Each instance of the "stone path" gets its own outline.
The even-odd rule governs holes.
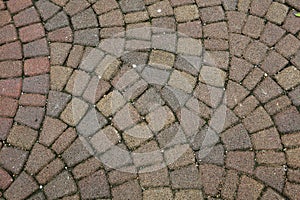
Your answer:
[[[93,0],[0,0],[0,199],[14,200],[29,199],[121,199],[128,200],[149,199],[196,199],[283,199],[300,200],[300,19],[294,15],[300,8],[300,0]]]

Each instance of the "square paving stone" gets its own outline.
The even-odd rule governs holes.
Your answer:
[[[249,176],[244,175],[241,177],[241,181],[237,192],[237,198],[240,199],[250,198],[257,199],[259,196],[264,186],[260,183],[253,179],[248,177]]]
[[[182,22],[191,21],[199,18],[199,13],[198,9],[196,5],[183,5],[185,6],[176,7],[174,10],[175,17],[178,22]]]
[[[102,14],[116,8],[118,8],[118,4],[116,0],[100,0],[96,2],[93,6],[93,7],[95,11],[98,15],[101,14]]]
[[[36,177],[37,181],[41,184],[45,184],[61,172],[64,167],[65,166],[63,162],[59,159],[55,159],[47,165],[38,173]]]
[[[114,90],[107,95],[102,98],[97,104],[97,107],[100,112],[107,117],[112,115],[116,113],[120,108],[124,106],[126,102],[124,98],[121,93],[116,90]]]
[[[264,28],[264,20],[258,17],[250,15],[247,20],[242,32],[247,35],[254,38],[259,38],[260,35]]]
[[[147,187],[145,188],[151,187],[168,186],[170,181],[169,182],[168,172],[167,168],[162,168],[164,169],[160,169],[152,171],[145,173],[139,173],[140,183],[142,187]],[[142,169],[144,170],[147,171],[147,168]],[[152,167],[148,168],[151,169],[151,168]]]
[[[274,22],[278,24],[282,24],[284,21],[288,13],[289,8],[283,4],[277,2],[273,2],[270,6],[266,15],[266,18],[270,21]]]
[[[23,149],[30,150],[34,143],[37,138],[38,134],[37,131],[34,130],[26,126],[18,125],[14,125],[10,131],[10,133],[7,139],[8,142],[13,145],[17,147],[19,147]]]
[[[187,73],[178,71],[179,70],[174,70],[172,73],[168,82],[168,85],[175,88],[180,89],[188,93],[191,93],[193,90],[195,86],[196,82],[196,78]]]
[[[67,94],[61,92],[55,91],[50,91],[48,97],[47,110],[46,114],[53,117],[58,117],[59,115],[63,110],[67,104],[68,102],[71,98],[71,96]]]
[[[85,0],[70,0],[66,5],[64,8],[64,9],[67,13],[68,14],[72,16],[73,15],[80,12],[81,11],[87,8],[90,4]]]
[[[247,149],[252,147],[251,143],[250,138],[247,131],[242,124],[240,124],[228,129],[228,130],[221,134],[221,139],[225,145],[225,148],[228,150]]]
[[[146,121],[148,122],[149,126],[152,131],[157,132],[161,131],[161,130],[169,125],[175,121],[175,118],[172,112],[168,107],[164,106],[165,107],[159,107],[151,112],[146,116]]]
[[[223,8],[220,6],[212,6],[214,7],[201,8],[200,11],[200,15],[203,22],[206,23],[214,22],[224,20],[225,18],[225,16]]]
[[[201,186],[201,178],[200,180],[198,169],[193,165],[192,165],[179,169],[175,170],[170,173],[170,177],[172,185],[172,188],[177,189],[181,189],[200,188]]]
[[[16,121],[20,123],[28,126],[35,129],[39,129],[44,116],[45,111],[44,108],[35,107],[31,107],[30,106],[26,107],[21,107],[19,108],[15,118]]]
[[[285,57],[288,58],[297,52],[297,51],[300,47],[300,40],[298,39],[294,36],[290,34],[288,34],[277,43],[275,47],[276,50]]]
[[[15,174],[19,174],[21,171],[25,163],[28,156],[28,152],[26,151],[20,150],[16,148],[10,147],[3,147],[0,152],[0,162],[2,167],[10,171]]]
[[[272,99],[275,97],[280,95],[282,91],[282,90],[278,84],[273,80],[271,78],[267,77],[258,85],[254,91],[254,95],[257,97],[260,102],[265,103],[271,99]]]
[[[161,1],[156,3],[149,6],[148,7],[148,11],[150,15],[150,17],[157,17],[173,15],[173,10],[171,5],[169,1],[165,0],[163,1]]]
[[[286,133],[298,131],[300,130],[300,114],[296,107],[293,106],[286,109],[274,116],[274,120],[276,125],[277,125],[278,129],[281,133]]]
[[[286,90],[288,90],[296,86],[300,83],[300,72],[296,67],[292,66],[290,66],[282,71],[277,75],[275,77],[279,84],[280,85]]]
[[[264,61],[263,62],[261,66],[261,68],[265,71],[270,75],[273,75],[279,71],[283,68],[288,64],[288,60],[287,60],[282,56],[276,52],[274,51],[270,51],[268,54],[268,55]]]
[[[256,109],[243,120],[243,123],[247,130],[251,133],[253,133],[264,129],[269,127],[274,124],[273,123],[269,115],[262,107],[259,107]]]
[[[244,55],[244,57],[252,63],[255,64],[260,64],[260,63],[264,58],[266,55],[267,50],[268,48],[264,44],[257,41],[253,41],[248,47]]]
[[[258,16],[263,17],[266,13],[268,11],[269,7],[272,2],[272,0],[253,0],[251,3],[250,13]]]
[[[255,163],[254,158],[254,153],[250,151],[231,151],[227,153],[226,162],[226,166],[233,169],[243,172],[248,173],[253,173]]]

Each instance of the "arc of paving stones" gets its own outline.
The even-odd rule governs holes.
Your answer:
[[[300,11],[300,6],[297,0],[278,1],[264,0],[241,1],[223,0],[186,0],[182,1],[168,0],[99,1],[73,0],[41,0],[34,3],[43,20],[48,42],[50,42],[51,84],[47,105],[47,115],[42,123],[44,128],[39,133],[38,143],[31,142],[25,143],[24,136],[30,141],[35,141],[37,133],[33,131],[27,131],[31,124],[18,120],[23,129],[10,129],[11,119],[1,119],[1,130],[9,138],[2,145],[0,155],[1,175],[1,194],[7,199],[46,199],[64,198],[85,199],[105,198],[122,199],[139,199],[146,198],[182,199],[189,198],[245,199],[249,197],[253,199],[298,199],[299,190],[299,93],[299,19],[293,15],[294,9]],[[154,26],[176,30],[201,41],[206,49],[216,62],[216,66],[227,72],[226,91],[227,117],[225,123],[225,129],[220,135],[220,141],[205,159],[194,159],[192,146],[180,159],[180,164],[149,173],[138,174],[121,172],[104,166],[97,159],[93,158],[77,136],[75,130],[59,119],[65,107],[72,98],[66,86],[71,85],[72,77],[81,61],[99,41],[126,29],[148,26]],[[34,8],[29,9],[32,2],[26,0],[24,4],[16,4],[16,1],[0,2],[2,26],[8,23],[11,13],[14,18],[15,27],[19,13],[35,13]],[[13,45],[20,46],[14,37],[1,44],[1,56],[10,54],[10,50],[16,50]],[[208,114],[210,106],[199,86],[199,92],[194,94],[201,104],[204,113]],[[28,143],[30,153],[17,159],[6,159],[15,158]],[[5,60],[21,60],[25,55],[16,57],[8,56]],[[2,87],[9,87],[4,83],[13,75],[6,75],[2,81]],[[0,94],[4,96],[10,96],[21,89],[11,89],[12,94]],[[13,76],[21,77],[18,65],[15,72]],[[20,166],[22,172],[14,173],[15,166]],[[40,49],[29,46],[31,50]],[[19,20],[28,18],[19,16]],[[2,124],[8,124],[6,130]],[[23,131],[30,134],[19,134]],[[32,33],[37,38],[43,38]],[[38,45],[43,42],[32,43]]]

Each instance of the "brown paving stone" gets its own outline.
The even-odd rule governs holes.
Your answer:
[[[267,77],[259,84],[258,85],[254,91],[254,94],[260,102],[265,103],[271,99],[280,95],[282,91],[282,90],[278,84],[272,79],[268,77]]]
[[[24,56],[27,57],[44,56],[48,56],[49,54],[48,45],[46,39],[41,39],[23,45]]]
[[[275,47],[276,50],[285,57],[288,58],[297,52],[297,51],[300,47],[300,41],[294,36],[290,34],[288,34],[277,43]]]
[[[295,148],[297,149],[290,149],[286,151],[287,161],[288,166],[295,168],[299,168],[300,166],[300,160],[299,158],[300,148]]]
[[[225,177],[224,182],[223,186],[222,184],[221,195],[222,197],[230,200],[234,199],[235,194],[238,187],[239,181],[239,177],[236,171],[232,170],[228,170]]]
[[[173,10],[171,5],[168,0],[163,0],[149,6],[148,5],[148,10],[150,17],[157,17],[173,15]]]
[[[170,173],[170,177],[172,186],[172,188],[177,189],[183,189],[196,188],[200,188],[201,183],[200,182],[200,176],[198,170],[194,165],[190,165],[190,166],[185,167],[175,170]],[[200,172],[201,174],[201,169]]]
[[[297,87],[289,93],[289,97],[290,97],[294,105],[299,106],[300,104],[300,96],[299,98],[300,90],[300,86]]]
[[[124,12],[122,13],[126,13],[136,11],[145,10],[145,2],[144,4],[143,0],[121,0],[119,3],[120,6],[122,11]]]
[[[69,79],[73,71],[71,68],[60,66],[52,66],[50,71],[51,89],[52,90],[56,90],[60,91],[66,86],[67,82]]]
[[[289,108],[285,110],[284,110],[276,115],[275,115],[274,119],[275,123],[277,126],[279,131],[283,133],[290,132],[292,132],[300,130],[300,114],[296,107],[293,106]]]
[[[10,13],[6,10],[4,11],[0,11],[0,20],[1,18],[0,22],[0,26],[3,26],[7,24],[11,21],[11,17]]]
[[[81,70],[75,70],[72,75],[69,79],[67,84],[65,88],[66,91],[75,96],[80,96],[82,95],[84,91],[86,86],[88,85],[90,78],[91,78],[89,74]]]
[[[282,97],[278,97],[278,98],[271,101],[264,106],[264,107],[269,114],[272,115],[273,115],[279,112],[287,107],[291,105],[292,102],[291,101],[287,96],[280,96]]]
[[[100,0],[96,2],[93,6],[94,9],[97,14],[99,15],[114,9],[117,8],[118,8],[118,2],[117,4],[116,0]]]
[[[18,200],[25,199],[35,191],[38,189],[38,185],[37,184],[32,177],[27,174],[25,173],[27,172],[23,172],[12,184],[6,191],[4,194],[4,196],[8,199],[14,199]]]
[[[84,11],[77,14],[72,17],[71,19],[73,27],[75,30],[80,29],[88,28],[93,27],[97,27],[98,25],[97,19],[95,14],[91,8],[89,8]]]
[[[8,60],[12,59],[14,60],[23,58],[22,57],[21,45],[19,41],[15,41],[17,42],[10,43],[0,46],[0,61],[3,60]]]
[[[204,54],[204,62],[208,61],[208,62],[212,61],[213,62],[208,64],[211,65],[221,69],[228,70],[229,64],[229,52],[227,51],[206,51],[207,54]],[[198,74],[198,72],[194,74],[196,75]],[[188,71],[188,72],[192,74],[194,73],[192,73]]]
[[[221,6],[216,6],[212,7],[204,8],[200,9],[200,15],[203,22],[206,23],[219,21],[225,19],[225,15],[223,10]]]
[[[66,5],[64,8],[64,9],[66,12],[68,14],[72,16],[81,11],[87,8],[90,4],[85,0],[70,0]]]
[[[128,199],[142,199],[142,192],[141,188],[136,180],[132,181],[129,181],[121,185],[117,186],[113,188],[112,189],[112,195],[113,199],[117,200]]]
[[[96,172],[89,176],[79,181],[78,186],[81,193],[82,200],[83,199],[92,199],[99,198],[110,197],[110,190],[105,173],[103,170],[99,170],[101,171]]]
[[[294,15],[294,11],[291,10],[288,15],[283,25],[283,28],[292,33],[292,34],[296,34],[300,29],[299,26],[300,28],[300,19]]]
[[[20,123],[28,126],[35,129],[39,129],[41,125],[42,119],[43,121],[44,112],[44,108],[34,107],[29,106],[25,107],[19,107],[18,111],[14,120]]]
[[[13,181],[13,180],[9,173],[4,170],[5,169],[0,168],[0,189],[4,190],[8,188]]]
[[[24,65],[24,74],[28,76],[33,76],[48,73],[50,70],[50,66],[49,59],[46,57],[36,57],[38,58],[27,59],[25,60]]]
[[[263,77],[264,76],[264,72],[260,69],[258,68],[254,68],[246,77],[243,81],[243,84],[247,89],[252,90],[258,83]]]
[[[247,173],[252,174],[254,169],[254,152],[248,151],[231,151],[227,153],[226,160],[226,166],[233,169],[243,172]]]
[[[236,115],[242,118],[245,118],[249,114],[257,107],[259,103],[257,99],[253,96],[252,95],[248,97],[243,101],[235,107],[234,112]]]
[[[163,161],[163,156],[158,146],[156,141],[152,140],[151,141],[143,145],[134,151],[133,155],[133,159],[135,166],[139,166],[137,167],[143,166],[143,167],[148,165],[149,167],[140,172],[141,173],[149,171],[154,171],[154,169],[158,169],[155,167],[159,167],[161,166],[156,163],[159,163]],[[150,152],[152,153],[147,153]]]
[[[139,115],[134,107],[129,104],[127,104],[118,112],[116,114],[113,119],[113,121],[117,129],[118,128],[119,130],[123,130],[137,123],[140,119]]]
[[[119,169],[113,170],[109,172],[108,173],[108,177],[109,183],[114,185],[116,184],[120,184],[130,180],[133,179],[137,178],[136,170],[135,167],[129,166],[130,167],[126,167]],[[120,171],[120,170],[124,170],[125,171]]]
[[[52,42],[72,42],[73,40],[73,35],[72,31],[70,27],[66,27],[62,28],[49,32],[47,36],[48,36],[48,40]]]
[[[283,4],[277,2],[273,2],[270,6],[266,15],[266,18],[270,21],[278,24],[282,24],[284,21],[288,13],[289,8]]]
[[[267,113],[262,107],[259,107],[253,111],[248,117],[243,120],[244,125],[249,132],[251,133],[259,131],[271,126],[273,123],[270,117]]]
[[[289,169],[287,174],[289,181],[294,181],[292,182],[300,183],[300,171],[298,168],[297,170]]]
[[[242,124],[240,124],[238,125],[233,127],[221,134],[221,139],[225,145],[225,148],[228,150],[247,149],[252,147],[250,139],[248,133]]]
[[[72,128],[71,127],[66,130],[66,131],[62,133],[60,137],[56,140],[52,146],[52,148],[56,153],[60,154],[71,145],[74,140],[76,139],[77,135],[76,131]]]
[[[268,45],[268,46],[272,46],[276,44],[284,34],[286,32],[282,28],[272,23],[268,22],[266,25],[264,30],[260,38],[260,40]]]
[[[196,0],[197,5],[200,7],[206,7],[218,5],[221,5],[221,0]]]
[[[21,91],[22,83],[21,79],[6,79],[4,80],[0,80],[0,95],[16,98],[18,98],[20,95]]]
[[[184,199],[197,200],[203,200],[204,198],[202,193],[201,190],[189,189],[187,190],[180,190],[175,193],[175,198],[173,199],[178,200]]]
[[[62,11],[58,13],[55,16],[48,20],[44,27],[49,31],[50,31],[67,26],[68,24],[69,26],[69,23],[67,15]]]
[[[103,14],[99,16],[99,22],[101,27],[107,27],[116,26],[120,26],[124,25],[123,17],[122,13],[118,10],[114,10],[107,13]]]
[[[164,30],[175,31],[176,27],[175,20],[175,18],[171,17],[160,17],[158,18],[153,18],[151,21],[153,26],[158,28],[159,29],[154,31],[156,32],[163,32]]]
[[[163,168],[158,170],[152,171],[145,173],[139,173],[140,185],[143,187],[154,187],[165,186],[169,186],[170,182],[167,168]],[[147,170],[147,168],[146,168],[142,170]],[[150,168],[151,170],[151,167]]]
[[[286,90],[288,90],[296,86],[300,83],[300,71],[296,68],[294,66],[290,66],[282,71],[275,77],[279,84],[280,85]]]
[[[123,36],[125,32],[124,27],[109,27],[107,28],[102,28],[100,31],[100,36],[102,39],[111,38],[112,35],[119,35]]]
[[[258,164],[275,165],[284,165],[286,163],[285,156],[283,152],[269,151],[261,151],[256,153],[256,160]]]
[[[286,194],[289,198],[297,200],[299,196],[298,196],[300,189],[300,188],[299,184],[295,184],[293,183],[287,182],[284,189],[284,194]]]
[[[240,58],[234,57],[231,60],[230,64],[231,66],[229,72],[229,78],[230,78],[235,81],[240,82],[241,82],[254,66],[245,60]]]
[[[211,50],[216,50],[220,51],[223,50],[227,50],[229,47],[228,41],[227,40],[219,39],[205,39],[204,41],[204,45],[206,49]]]
[[[24,78],[23,82],[22,89],[23,92],[32,93],[43,94],[47,94],[49,91],[49,84],[50,80],[49,79],[49,75],[47,74],[43,75],[41,75]]]
[[[196,5],[183,5],[185,6],[180,6],[175,8],[174,10],[174,14],[177,22],[182,22],[191,21],[199,18],[199,13],[198,9]]]
[[[269,74],[272,75],[276,73],[286,66],[288,64],[288,60],[287,60],[275,51],[270,51],[268,54],[268,55],[264,61],[263,62],[261,68]]]
[[[30,150],[36,140],[38,135],[37,131],[34,130],[28,127],[20,125],[14,125],[10,131],[10,133],[7,139],[8,142],[14,146],[18,147],[22,149]]]
[[[214,38],[223,39],[228,39],[228,35],[227,24],[224,22],[220,22],[218,23],[214,23],[203,26],[204,37]]]
[[[15,114],[17,110],[18,106],[18,101],[12,98],[6,97],[4,97],[0,96],[0,106],[2,109],[0,111],[0,116],[7,117],[14,117]]]
[[[65,4],[69,1],[67,0],[53,0],[51,1],[60,6],[62,6],[67,5]]]
[[[18,77],[22,76],[22,62],[20,61],[2,61],[4,62],[0,62],[0,78],[7,78]]]
[[[16,40],[17,39],[17,35],[16,28],[11,24],[6,26],[5,26],[1,28],[0,29],[0,44],[11,42]]]
[[[172,148],[169,149],[164,152],[164,156],[166,163],[170,169],[174,169],[189,165],[195,162],[195,158],[194,153],[190,147],[186,144],[187,145],[177,145]],[[178,153],[181,156],[179,157],[178,158]]]
[[[223,101],[225,101],[227,106],[230,108],[232,108],[246,98],[249,93],[244,87],[237,83],[232,81],[229,81],[226,87],[226,93],[225,91],[226,99]]]
[[[261,17],[263,17],[266,13],[267,12],[269,7],[272,2],[271,0],[254,0],[251,2],[251,6],[250,13],[256,15],[257,15]]]
[[[77,165],[72,171],[73,174],[75,179],[80,179],[84,177],[88,176],[93,173],[97,171],[98,169],[102,167],[102,163],[96,158],[93,157]]]
[[[41,37],[45,36],[45,32],[42,24],[40,23],[36,24],[33,24],[19,29],[20,38],[22,42],[30,42],[37,39],[41,38]]]
[[[39,1],[35,4],[43,20],[44,21],[45,21],[50,18],[57,12],[59,11],[60,7],[51,2],[44,0],[43,1]]]
[[[237,192],[237,198],[235,198],[240,200],[249,198],[253,199],[257,199],[259,196],[263,188],[263,185],[260,183],[251,178],[248,177],[244,175],[241,177],[241,181]]]
[[[148,189],[144,191],[143,192],[143,199],[147,200],[158,199],[164,199],[169,200],[173,199],[173,197],[172,190],[169,188],[152,188],[154,189],[150,188],[152,189]]]
[[[26,151],[20,150],[16,148],[10,147],[3,147],[0,152],[0,159],[1,167],[15,174],[19,174],[21,171],[26,161],[28,154],[28,152]]]
[[[27,161],[25,169],[30,173],[32,174],[36,174],[38,172],[52,160],[53,160],[55,156],[51,151],[52,150],[48,149],[42,145],[38,144],[35,144]]]
[[[216,145],[211,149],[210,149],[208,154],[203,158],[202,159],[201,150],[198,154],[198,159],[201,164],[205,163],[209,164],[224,165],[224,147],[221,145]]]
[[[245,14],[241,12],[234,11],[230,11],[226,13],[226,14],[228,21],[228,27],[230,32],[236,33],[240,33],[242,32],[242,28],[244,25],[246,21],[246,14]]]
[[[15,13],[20,11],[32,5],[32,1],[30,0],[25,0],[21,2],[20,2],[17,0],[10,0],[12,1],[8,1],[7,5],[11,13]]]
[[[300,132],[298,133],[290,134],[286,134],[281,137],[282,142],[285,147],[300,146]]]
[[[239,34],[230,34],[229,39],[230,53],[239,57],[241,57],[243,54],[246,48],[250,42],[250,38],[246,36]]]
[[[273,199],[284,200],[284,197],[283,197],[277,193],[273,190],[269,188],[267,190],[263,195],[261,199],[264,200]]]
[[[44,187],[44,191],[48,199],[56,199],[73,193],[76,192],[76,185],[72,177],[67,171],[63,171],[62,173],[57,176],[50,182]]]
[[[299,50],[293,58],[292,58],[291,62],[299,69],[300,69],[300,52]]]
[[[56,117],[62,112],[65,107],[65,106],[71,98],[71,96],[67,94],[55,91],[50,91],[48,96],[47,111],[47,115],[51,116]]]
[[[99,30],[97,29],[87,29],[83,30],[79,30],[74,32],[74,43],[77,44],[88,46],[95,46],[99,44]]]
[[[260,18],[255,16],[249,15],[245,25],[242,32],[247,35],[253,38],[259,38],[260,35],[264,28],[264,20]]]
[[[219,189],[218,189],[223,179],[223,177],[225,174],[225,170],[221,167],[214,165],[200,165],[200,170],[199,168],[200,173],[200,177],[201,183],[203,187],[203,191],[208,195],[213,195],[213,196],[217,194]]]
[[[79,45],[74,45],[72,48],[68,57],[67,64],[67,66],[74,68],[77,68],[81,61],[83,55],[84,47]]]
[[[69,53],[72,46],[71,44],[65,43],[51,43],[50,46],[50,61],[51,65],[63,65]]]
[[[178,24],[178,32],[179,32],[188,36],[195,38],[200,38],[202,35],[202,26],[200,22],[198,21],[192,21],[194,22],[190,22],[182,23]]]
[[[38,22],[40,21],[39,16],[37,12],[34,7],[31,7],[19,13],[13,17],[16,27],[24,26],[33,23]]]
[[[194,91],[194,96],[200,100],[201,101],[214,108],[218,106],[218,105],[222,99],[223,91],[221,88],[218,88],[202,84],[203,83],[198,84],[198,85]],[[210,97],[210,93],[214,94],[214,98],[211,99]]]
[[[45,199],[46,198],[43,192],[39,192],[37,193],[36,193],[29,198],[27,199],[30,200],[36,200]]]
[[[8,134],[13,122],[13,119],[9,118],[6,118],[0,117],[0,138],[1,140],[5,140],[6,139]],[[1,142],[0,144],[2,144]]]
[[[264,182],[268,185],[280,191],[283,189],[285,180],[285,173],[283,168],[281,167],[268,167],[260,166],[262,167],[257,167],[255,170],[255,174],[257,178],[258,178]]]
[[[194,3],[194,0],[170,0],[171,3],[173,7],[183,5],[190,4]]]
[[[246,51],[244,55],[244,57],[252,63],[255,64],[259,64],[264,58],[267,51],[267,46],[264,45],[264,44],[257,41],[252,41],[254,42],[251,42]]]
[[[37,174],[36,179],[40,184],[45,184],[61,172],[64,167],[64,163],[59,159],[57,158],[51,162],[46,166]]]

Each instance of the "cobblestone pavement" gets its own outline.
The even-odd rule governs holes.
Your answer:
[[[300,0],[93,0],[0,0],[0,199],[14,200],[29,199],[62,199],[66,200],[87,199],[161,200],[166,199],[260,199],[264,200],[277,199],[300,200],[300,19],[294,15],[300,8]]]

